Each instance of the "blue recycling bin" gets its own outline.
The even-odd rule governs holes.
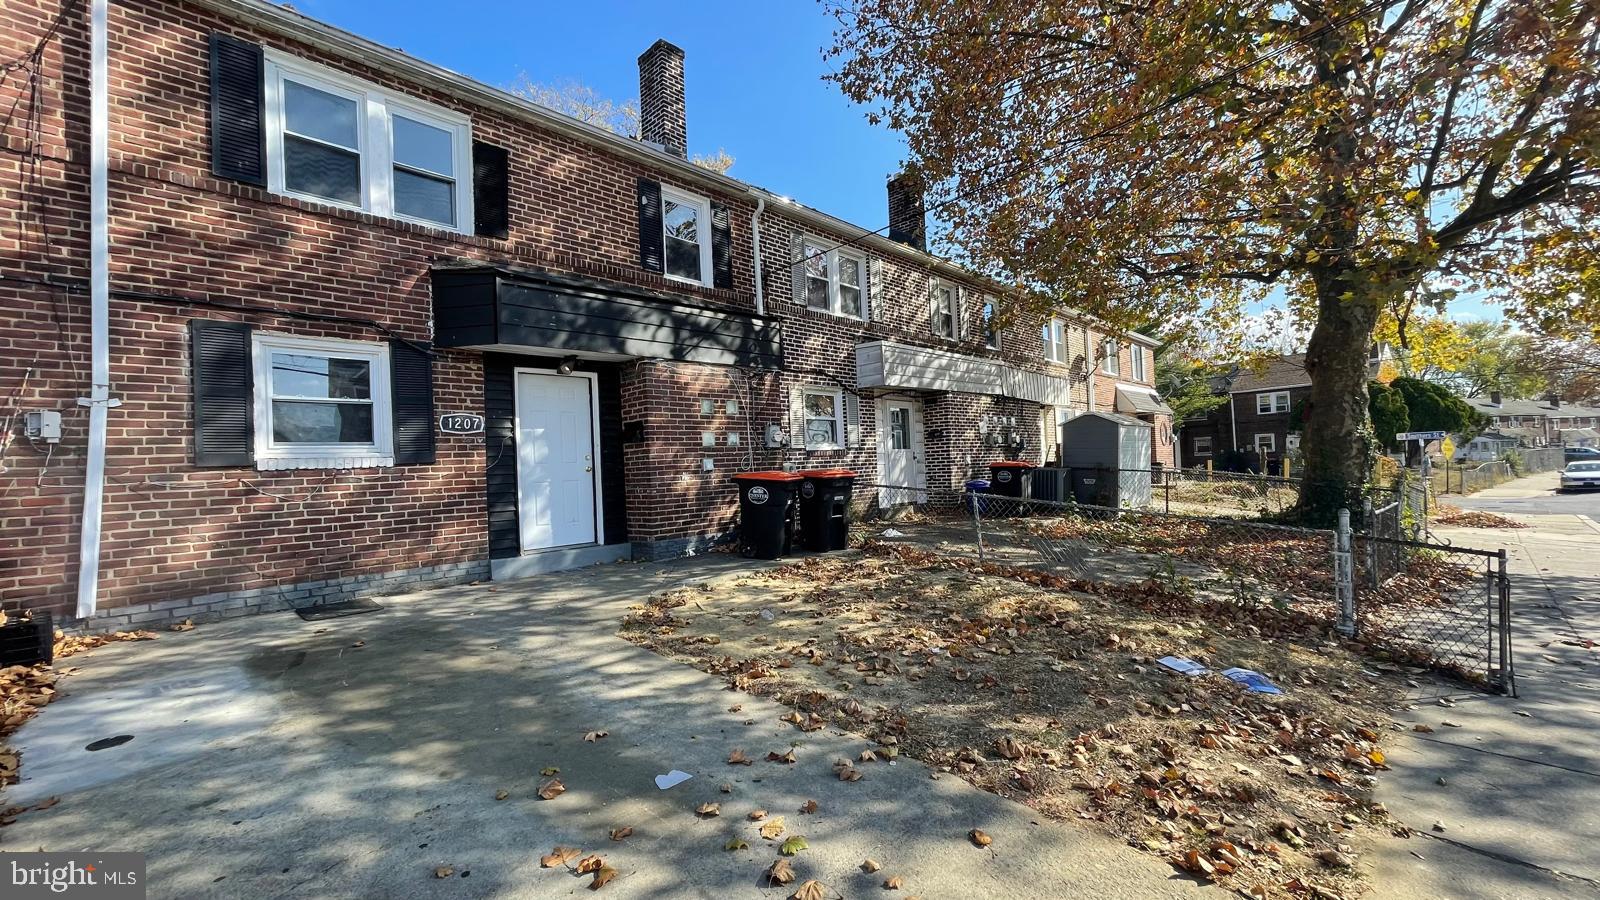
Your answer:
[[[987,479],[975,479],[965,482],[965,488],[969,495],[967,499],[969,512],[975,514],[988,514],[988,499],[986,495],[990,492],[991,484]]]

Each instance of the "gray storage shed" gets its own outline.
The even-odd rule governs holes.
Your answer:
[[[1073,496],[1080,502],[1119,507],[1145,507],[1152,503],[1151,461],[1153,424],[1121,414],[1097,411],[1079,414],[1062,425],[1061,466],[1070,471]]]

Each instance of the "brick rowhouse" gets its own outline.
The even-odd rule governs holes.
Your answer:
[[[230,616],[360,594],[521,574],[610,559],[670,557],[724,539],[738,524],[731,473],[758,468],[846,466],[861,473],[860,513],[885,503],[948,501],[972,473],[1001,456],[1047,461],[1064,418],[1089,408],[1118,409],[1117,381],[1149,387],[1151,376],[1088,374],[1102,336],[1065,308],[1052,352],[1049,321],[1009,311],[1007,290],[922,251],[921,201],[905,178],[890,186],[895,241],[688,163],[682,51],[663,40],[640,57],[646,144],[605,133],[272,4],[250,0],[159,1],[110,5],[111,389],[99,599],[93,629]],[[88,29],[86,8],[43,0],[5,0],[0,57],[25,59],[38,48],[37,90],[0,135],[0,389],[8,424],[0,475],[0,608],[71,613],[76,588],[87,418],[76,399],[88,395]],[[590,522],[565,522],[570,504],[550,503],[537,470],[547,458],[527,424],[533,388],[579,389],[595,421],[568,434],[588,451]],[[396,137],[393,158],[368,134],[342,141],[344,99]],[[34,409],[62,414],[60,442],[29,439],[19,420]],[[434,420],[453,411],[484,416],[484,433],[448,434]],[[759,204],[760,272],[752,245]],[[339,439],[306,443],[300,430]]]

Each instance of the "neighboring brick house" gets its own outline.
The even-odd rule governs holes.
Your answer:
[[[89,610],[95,627],[243,613],[386,589],[517,575],[609,560],[674,556],[724,537],[736,523],[735,471],[845,465],[862,473],[864,507],[948,498],[973,471],[1001,456],[1043,461],[1052,455],[1060,421],[1087,408],[1128,409],[1163,426],[1146,340],[1118,346],[1116,372],[1094,357],[1102,334],[1070,313],[1049,322],[1007,312],[1008,290],[925,253],[922,192],[904,178],[890,182],[888,238],[687,162],[682,51],[661,41],[640,56],[642,141],[617,137],[262,0],[156,0],[110,6],[108,186],[110,398],[98,556],[79,554],[89,437],[81,397],[108,393],[89,384],[91,257],[90,41],[85,13],[68,14],[43,49],[36,108],[0,136],[0,208],[15,226],[0,233],[0,389],[9,422],[30,411],[61,414],[61,438],[8,429],[0,474],[0,609]],[[7,0],[0,57],[20,57],[39,47],[63,8],[47,0]]]
[[[1565,402],[1558,397],[1530,400],[1504,398],[1500,392],[1493,392],[1487,397],[1467,397],[1466,402],[1489,419],[1489,430],[1523,447],[1567,446],[1590,447],[1600,446],[1600,408]]]

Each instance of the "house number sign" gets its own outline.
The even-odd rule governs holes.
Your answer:
[[[469,413],[448,413],[440,416],[439,421],[439,426],[442,433],[449,434],[466,435],[479,434],[485,432],[485,420],[483,416]]]

